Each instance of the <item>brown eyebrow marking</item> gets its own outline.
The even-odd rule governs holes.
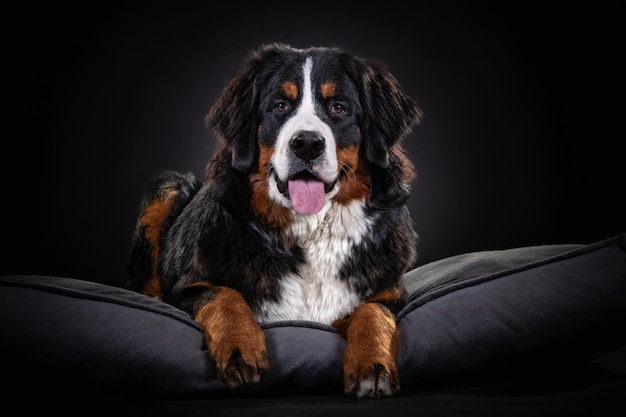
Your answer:
[[[296,84],[292,81],[285,81],[282,85],[282,89],[287,98],[291,100],[296,100],[298,96],[298,89]]]
[[[336,84],[333,82],[326,82],[321,85],[322,96],[325,100],[334,96],[336,92]]]

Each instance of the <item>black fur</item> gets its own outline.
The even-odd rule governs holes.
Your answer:
[[[250,174],[259,168],[260,146],[272,147],[276,129],[284,121],[268,111],[272,83],[279,83],[308,56],[312,56],[317,67],[324,66],[325,72],[315,72],[315,77],[325,77],[347,87],[341,91],[351,112],[343,119],[324,119],[336,130],[337,148],[358,146],[366,168],[369,193],[365,202],[365,214],[372,223],[371,233],[358,244],[339,268],[339,278],[346,281],[363,303],[372,299],[396,313],[406,302],[402,276],[415,263],[417,238],[406,205],[409,197],[410,183],[415,175],[412,165],[404,153],[400,142],[421,115],[416,103],[401,91],[396,80],[381,63],[355,57],[336,48],[314,48],[299,50],[280,44],[270,44],[252,52],[243,63],[239,73],[226,87],[206,118],[207,125],[215,130],[221,142],[207,168],[205,181],[201,182],[192,176],[169,172],[158,178],[143,199],[139,210],[143,214],[152,203],[162,201],[174,191],[176,195],[169,212],[156,223],[159,229],[158,241],[148,238],[141,214],[136,227],[130,265],[131,278],[129,288],[142,292],[151,279],[158,279],[162,300],[189,312],[193,317],[215,296],[215,288],[228,287],[238,291],[253,310],[261,308],[266,300],[281,301],[280,282],[289,273],[298,273],[300,266],[309,262],[301,247],[286,239],[282,228],[265,223],[252,206],[253,195]],[[376,296],[392,289],[397,296]],[[158,259],[153,259],[154,245],[158,245]],[[207,283],[211,285],[189,287],[195,283]],[[156,262],[159,277],[153,276]]]

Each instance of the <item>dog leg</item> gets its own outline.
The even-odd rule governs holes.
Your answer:
[[[251,309],[239,292],[226,287],[213,287],[214,295],[208,303],[201,307],[195,318],[203,327],[209,352],[214,361],[217,377],[231,389],[242,388],[259,382],[261,375],[269,369],[269,362],[263,332],[253,317]]]
[[[368,302],[358,307],[349,318],[332,323],[346,339],[346,347],[343,359],[344,383],[344,391],[346,395],[355,396],[359,398],[378,398],[392,396],[400,392],[399,377],[397,367],[397,362],[399,328],[396,323],[394,315],[384,306],[375,302]]]

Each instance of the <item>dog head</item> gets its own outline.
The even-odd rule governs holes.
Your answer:
[[[219,155],[228,156],[231,168],[250,175],[254,196],[259,206],[276,207],[278,211],[305,214],[317,213],[330,200],[343,204],[355,198],[367,198],[375,188],[372,171],[384,172],[395,178],[391,181],[383,181],[388,188],[391,182],[404,189],[414,174],[412,166],[398,145],[422,115],[416,103],[401,91],[395,78],[381,63],[356,57],[337,48],[316,47],[307,49],[296,49],[284,44],[268,44],[254,51],[244,60],[239,72],[226,87],[207,116],[207,125],[213,128],[223,144]]]

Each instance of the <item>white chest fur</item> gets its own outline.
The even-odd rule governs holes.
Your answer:
[[[347,279],[339,277],[340,268],[349,256],[354,246],[360,244],[363,236],[370,230],[371,224],[365,216],[362,201],[355,201],[348,205],[339,205],[328,202],[320,212],[314,215],[295,215],[295,221],[287,233],[288,240],[296,242],[304,251],[306,262],[298,266],[299,274],[291,273],[281,279],[280,300],[264,302],[255,313],[255,317],[259,323],[282,320],[309,320],[330,324],[335,320],[350,314],[361,302]]]

